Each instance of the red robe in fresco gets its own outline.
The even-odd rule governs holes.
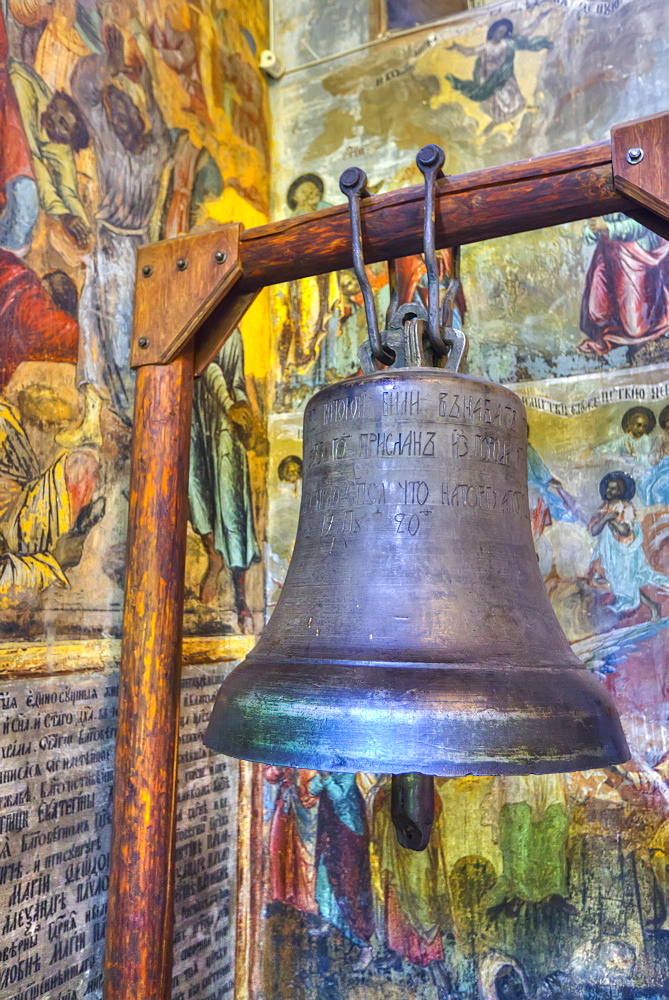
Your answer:
[[[8,42],[3,13],[0,5],[0,213],[5,208],[5,192],[7,184],[15,178],[22,176],[34,179],[31,154],[23,127],[17,102],[7,69],[8,49]]]
[[[55,361],[76,364],[78,352],[78,326],[76,320],[56,307],[37,275],[12,253],[0,248],[0,393],[4,388],[19,365],[25,361]]]
[[[579,345],[580,351],[601,355],[620,345],[637,345],[666,335],[669,331],[669,244],[650,234],[651,239],[642,235],[640,240],[623,240],[604,235],[599,239],[587,275],[581,310],[581,327],[586,339]],[[637,226],[641,234],[649,233],[631,220],[624,221]],[[619,225],[617,221],[609,226]]]
[[[279,901],[305,913],[318,914],[318,909],[315,898],[315,860],[314,856],[318,805],[318,798],[309,793],[307,785],[316,772],[307,770],[267,766],[264,772],[266,781],[279,786],[271,825],[269,841],[270,867],[270,897],[272,901]]]
[[[427,273],[422,254],[417,254],[397,259],[396,264],[398,300],[401,303],[412,302],[416,295],[427,309],[428,303],[428,295],[427,286],[421,281]],[[453,251],[450,247],[437,252],[437,259],[439,270],[440,283],[444,281],[446,275],[452,274],[453,266]],[[461,284],[455,294],[454,306],[459,311],[461,320],[464,321],[466,310],[466,302]]]

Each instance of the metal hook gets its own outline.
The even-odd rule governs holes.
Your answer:
[[[431,345],[436,355],[443,356],[449,351],[442,337],[439,320],[439,276],[436,255],[435,221],[436,207],[435,189],[437,177],[443,176],[442,168],[445,161],[445,155],[443,149],[434,143],[423,147],[416,156],[416,163],[425,179],[424,240],[424,254],[428,283],[428,334]]]
[[[348,197],[351,225],[353,267],[362,292],[366,316],[371,353],[376,360],[385,365],[392,365],[395,359],[395,352],[383,344],[379,330],[374,296],[365,267],[362,244],[360,199],[369,193],[366,189],[367,177],[364,171],[356,166],[345,170],[340,178],[340,190]]]

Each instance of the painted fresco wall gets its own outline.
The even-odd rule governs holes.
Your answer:
[[[0,0],[0,900],[0,995],[3,1000],[94,1000],[101,996],[114,746],[134,381],[128,366],[136,247],[216,222],[256,225],[269,218],[269,140],[267,88],[256,59],[268,42],[264,0]],[[269,336],[268,299],[261,297],[197,385],[194,413],[179,766],[174,1000],[234,995],[239,764],[205,751],[200,738],[224,671],[250,651],[265,611],[261,553],[265,535],[266,393]]]
[[[264,892],[257,997],[287,1000],[572,998],[669,997],[667,716],[669,589],[668,243],[623,216],[611,216],[462,249],[460,316],[471,340],[467,371],[511,384],[525,397],[529,423],[531,525],[538,557],[552,603],[576,652],[617,699],[634,758],[624,767],[563,776],[437,780],[437,820],[430,848],[420,856],[397,847],[389,817],[389,777],[376,775],[345,776],[267,767],[264,772]],[[612,124],[668,107],[666,4],[657,0],[508,0],[298,68],[273,87],[276,139],[272,189],[274,214],[281,218],[343,201],[337,178],[352,163],[365,168],[373,192],[419,181],[414,155],[428,141],[445,146],[447,172],[458,173],[605,138]],[[274,382],[270,412],[268,596],[271,604],[280,593],[297,523],[302,471],[301,414],[315,389],[358,371],[357,349],[366,335],[360,290],[352,270],[273,289]],[[424,297],[423,268],[418,257],[402,268],[403,299]],[[337,5],[342,13],[338,51],[362,44],[354,30],[345,46],[346,3],[311,6],[313,22]],[[381,317],[389,301],[385,267],[369,268]],[[442,285],[448,288],[454,260],[443,254]],[[277,48],[288,7],[281,5]]]
[[[116,636],[120,628],[134,378],[128,367],[136,247],[190,230],[211,220],[259,224],[268,213],[269,140],[265,81],[257,67],[257,52],[266,44],[263,2],[243,3],[59,2],[40,4],[3,0],[0,27],[0,448],[0,599],[3,635],[23,638]],[[186,623],[188,634],[252,632],[262,621],[263,587],[260,565],[266,450],[264,384],[267,368],[267,304],[261,298],[198,386],[194,420]]]

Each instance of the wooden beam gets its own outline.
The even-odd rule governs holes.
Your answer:
[[[174,889],[174,851],[177,760],[188,479],[193,375],[193,343],[169,364],[143,366],[137,373],[127,551],[126,589],[120,675],[118,731],[116,745],[109,904],[106,938],[104,1000],[171,1000]]]
[[[604,142],[444,179],[437,186],[437,247],[460,245],[632,208],[635,203],[614,188],[610,142]],[[243,273],[232,295],[248,293],[271,284],[349,267],[352,263],[348,205],[339,206],[244,231],[240,241],[240,259]],[[422,251],[424,186],[418,185],[362,200],[362,224],[366,262],[393,259]]]

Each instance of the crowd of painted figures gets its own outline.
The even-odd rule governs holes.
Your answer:
[[[126,480],[134,380],[129,364],[136,249],[140,245],[188,231],[206,217],[206,206],[220,196],[225,185],[216,159],[203,143],[226,132],[266,158],[268,142],[263,122],[263,92],[250,32],[237,26],[226,6],[148,3],[9,0],[0,7],[0,393],[0,598],[6,606],[21,606],[52,584],[68,586],[67,571],[80,561],[88,533],[105,514],[111,483]],[[197,385],[191,466],[191,522],[209,558],[198,596],[207,604],[216,600],[218,577],[224,565],[232,572],[239,625],[244,631],[254,626],[245,596],[245,571],[260,557],[254,529],[246,449],[252,446],[259,427],[246,390],[242,341],[237,330]],[[40,362],[39,371],[16,385],[17,370],[24,362]],[[59,374],[49,362],[76,365],[76,391],[70,375]],[[256,205],[261,195],[252,185],[241,193]],[[122,548],[116,570],[123,576]]]

